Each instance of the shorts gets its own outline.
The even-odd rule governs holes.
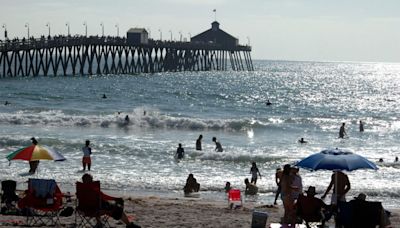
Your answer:
[[[89,157],[83,157],[82,159],[82,163],[87,164],[91,164],[91,158]]]
[[[333,193],[331,197],[331,204],[333,204],[337,205],[338,200],[339,201],[344,202],[346,201],[345,195],[338,195],[335,193]]]

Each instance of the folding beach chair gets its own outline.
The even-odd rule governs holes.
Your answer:
[[[19,208],[23,210],[26,216],[27,220],[27,225],[30,226],[42,225],[47,226],[51,225],[54,226],[60,224],[58,213],[62,209],[63,199],[63,195],[60,190],[55,180],[51,179],[28,179],[28,189],[29,190],[25,191],[26,195],[25,197],[21,199],[18,203]]]
[[[243,204],[242,198],[241,195],[241,191],[238,189],[230,189],[228,193],[228,205],[230,208],[234,208],[233,206],[236,204],[242,206]]]
[[[14,203],[18,202],[19,198],[16,193],[16,181],[10,180],[6,180],[1,182],[1,188],[2,192],[1,199],[1,214],[16,214],[17,210],[15,205]]]
[[[108,220],[109,217],[104,210],[102,210],[101,204],[102,204],[100,188],[100,181],[95,181],[91,183],[87,183],[77,182],[76,185],[76,191],[77,203],[75,213],[75,221],[76,227],[95,227],[98,222],[96,218],[99,218],[101,223],[102,223],[102,227],[110,227]]]

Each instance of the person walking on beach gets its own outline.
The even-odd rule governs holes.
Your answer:
[[[340,127],[339,134],[339,138],[345,138],[343,137],[348,135],[347,134],[345,130],[345,123],[342,123],[342,126]]]
[[[362,121],[360,119],[359,124],[359,130],[360,132],[364,132],[364,125]]]
[[[348,176],[342,172],[340,171],[334,171],[331,177],[331,180],[329,185],[327,189],[321,198],[325,198],[326,196],[332,188],[333,186],[333,191],[331,199],[331,203],[337,205],[337,201],[345,202],[346,200],[345,196],[347,193],[351,188],[350,182]]]
[[[223,152],[223,150],[222,146],[219,141],[217,141],[216,137],[213,137],[212,140],[215,144],[216,146],[215,151],[219,152]]]
[[[256,185],[257,180],[257,176],[258,174],[261,180],[261,173],[260,173],[258,168],[256,164],[256,162],[252,162],[252,166],[250,170],[250,174],[252,174],[251,181],[252,184]]]
[[[83,167],[83,171],[87,170],[86,169],[86,165],[88,167],[88,171],[90,171],[91,167],[91,158],[92,150],[90,146],[90,141],[88,140],[85,141],[85,145],[82,149],[83,153],[82,163]]]
[[[275,177],[275,181],[277,185],[278,188],[277,189],[275,196],[274,205],[277,205],[277,200],[281,192],[281,185],[280,181],[281,183],[282,174],[282,170],[281,168],[277,168],[276,170]]]
[[[40,162],[39,160],[35,160],[33,161],[29,161],[29,167],[30,165],[29,174],[34,174],[36,171]],[[33,137],[31,138],[32,144],[36,146],[38,143],[38,141],[34,138],[36,137]]]
[[[196,141],[196,150],[202,151],[200,150],[202,150],[202,146],[201,141],[203,137],[202,135],[199,135],[198,139]]]
[[[179,143],[178,146],[176,154],[177,155],[177,159],[182,159],[184,156],[184,148],[183,148],[181,143]]]

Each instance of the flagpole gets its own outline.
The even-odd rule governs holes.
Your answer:
[[[216,9],[213,10],[214,14],[214,21],[216,21]]]

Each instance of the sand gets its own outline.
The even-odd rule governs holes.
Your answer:
[[[271,208],[263,207],[251,202],[244,202],[244,207],[237,209],[229,209],[227,202],[222,202],[206,201],[200,198],[170,198],[148,197],[143,197],[139,198],[125,198],[125,210],[130,218],[143,227],[223,227],[231,228],[238,227],[251,227],[252,215],[254,209],[261,211],[267,212],[269,216],[267,226],[271,223],[278,223],[283,214],[283,210],[282,205],[275,206]],[[25,223],[25,218],[20,216],[6,216],[2,215],[0,218],[0,227],[10,227],[23,226]],[[400,210],[392,210],[392,215],[391,219],[392,225],[389,227],[400,227]],[[68,217],[61,217],[61,227],[75,227],[74,223],[75,215]],[[125,227],[125,225],[110,218],[109,220],[112,227]],[[334,227],[332,221],[326,225]]]

